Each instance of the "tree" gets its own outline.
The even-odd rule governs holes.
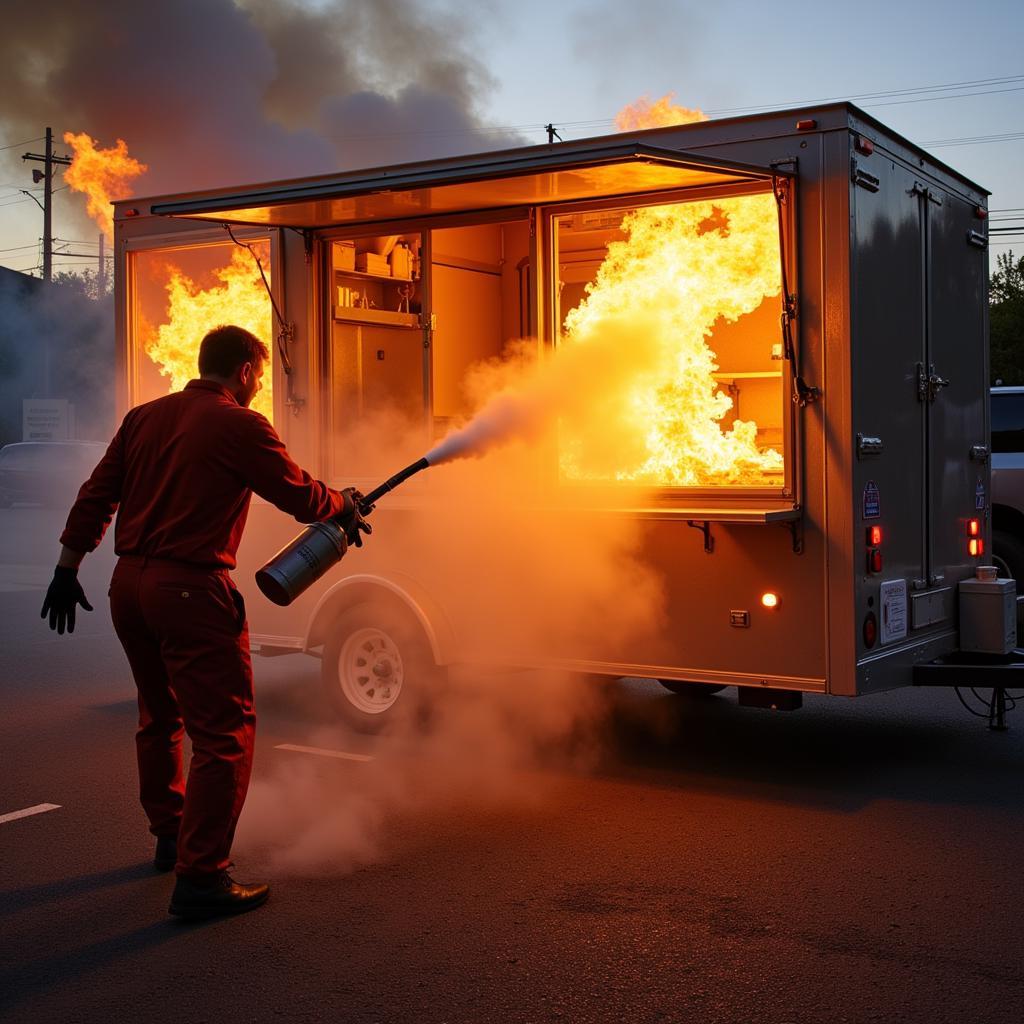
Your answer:
[[[990,281],[990,360],[992,381],[1008,385],[1024,385],[1024,257],[1015,259],[1012,250],[997,257],[996,266]]]
[[[105,274],[103,294],[100,296],[100,282],[98,272],[93,269],[84,269],[78,272],[70,271],[59,272],[53,275],[54,283],[70,288],[89,299],[96,300],[104,300],[112,295],[113,287],[112,275]]]

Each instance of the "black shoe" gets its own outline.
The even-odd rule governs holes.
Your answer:
[[[185,877],[179,876],[169,906],[169,914],[189,919],[200,919],[245,912],[261,906],[269,897],[269,885],[265,883],[246,885],[235,882],[224,870],[205,884],[197,883]]]
[[[157,841],[153,864],[157,871],[166,872],[173,870],[177,860],[177,841],[175,836],[159,836]]]

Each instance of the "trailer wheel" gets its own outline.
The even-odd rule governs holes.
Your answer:
[[[359,732],[375,733],[390,725],[409,720],[425,709],[428,699],[445,677],[445,671],[435,663],[431,649],[421,627],[410,616],[391,606],[363,603],[348,608],[339,615],[330,628],[322,661],[322,681],[329,697],[342,718]]]
[[[1020,584],[1024,583],[1024,543],[1014,534],[996,529],[993,533],[993,563],[999,567],[999,576],[1013,578]]]
[[[700,699],[710,696],[724,689],[725,685],[675,681],[660,679],[661,685],[673,693],[684,697]]]

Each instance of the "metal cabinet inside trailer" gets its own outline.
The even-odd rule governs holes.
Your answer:
[[[852,695],[907,684],[914,665],[957,648],[956,586],[984,556],[989,540],[985,191],[847,103],[832,105],[294,181],[116,204],[118,330],[124,406],[152,396],[154,338],[162,314],[151,277],[157,254],[222,243],[226,223],[240,240],[263,239],[281,321],[273,326],[273,422],[299,460],[334,484],[375,483],[396,466],[373,463],[372,427],[385,407],[421,431],[424,450],[473,412],[465,382],[519,337],[549,354],[575,341],[598,304],[665,320],[689,349],[673,356],[679,369],[659,384],[645,449],[612,466],[587,449],[586,432],[557,450],[536,445],[543,500],[557,503],[571,489],[580,516],[619,516],[641,535],[635,558],[660,591],[660,625],[639,644],[626,641],[613,629],[530,644],[517,637],[500,656],[521,663],[551,662],[599,674]],[[375,542],[287,609],[270,606],[251,585],[253,570],[294,533],[294,525],[270,507],[256,505],[239,567],[255,643],[270,652],[328,648],[348,609],[375,594],[404,610],[438,665],[498,655],[480,620],[501,581],[467,590],[410,547],[390,553]],[[379,537],[414,534],[426,484],[379,508]],[[738,260],[757,250],[759,262],[725,267],[725,250]],[[690,402],[699,402],[703,434],[694,434]]]

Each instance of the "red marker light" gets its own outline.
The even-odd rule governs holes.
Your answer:
[[[862,135],[857,135],[855,138],[855,147],[857,151],[865,155],[871,155],[874,150],[874,144],[871,140]]]
[[[869,612],[865,618],[863,624],[863,636],[865,647],[869,649],[873,647],[877,639],[877,618],[873,612]]]
[[[978,557],[984,553],[984,544],[982,539],[978,538],[972,538],[969,542],[969,554],[973,557]]]
[[[970,519],[967,524],[967,528],[968,536],[972,537],[976,537],[980,536],[980,521],[976,519]]]
[[[879,546],[882,542],[882,528],[879,526],[868,526],[866,532],[866,539],[868,546],[875,547]]]
[[[882,553],[878,548],[869,550],[867,558],[868,573],[881,573],[883,566]]]
[[[796,121],[796,129],[799,131],[812,130],[817,127],[817,120],[809,118]]]

